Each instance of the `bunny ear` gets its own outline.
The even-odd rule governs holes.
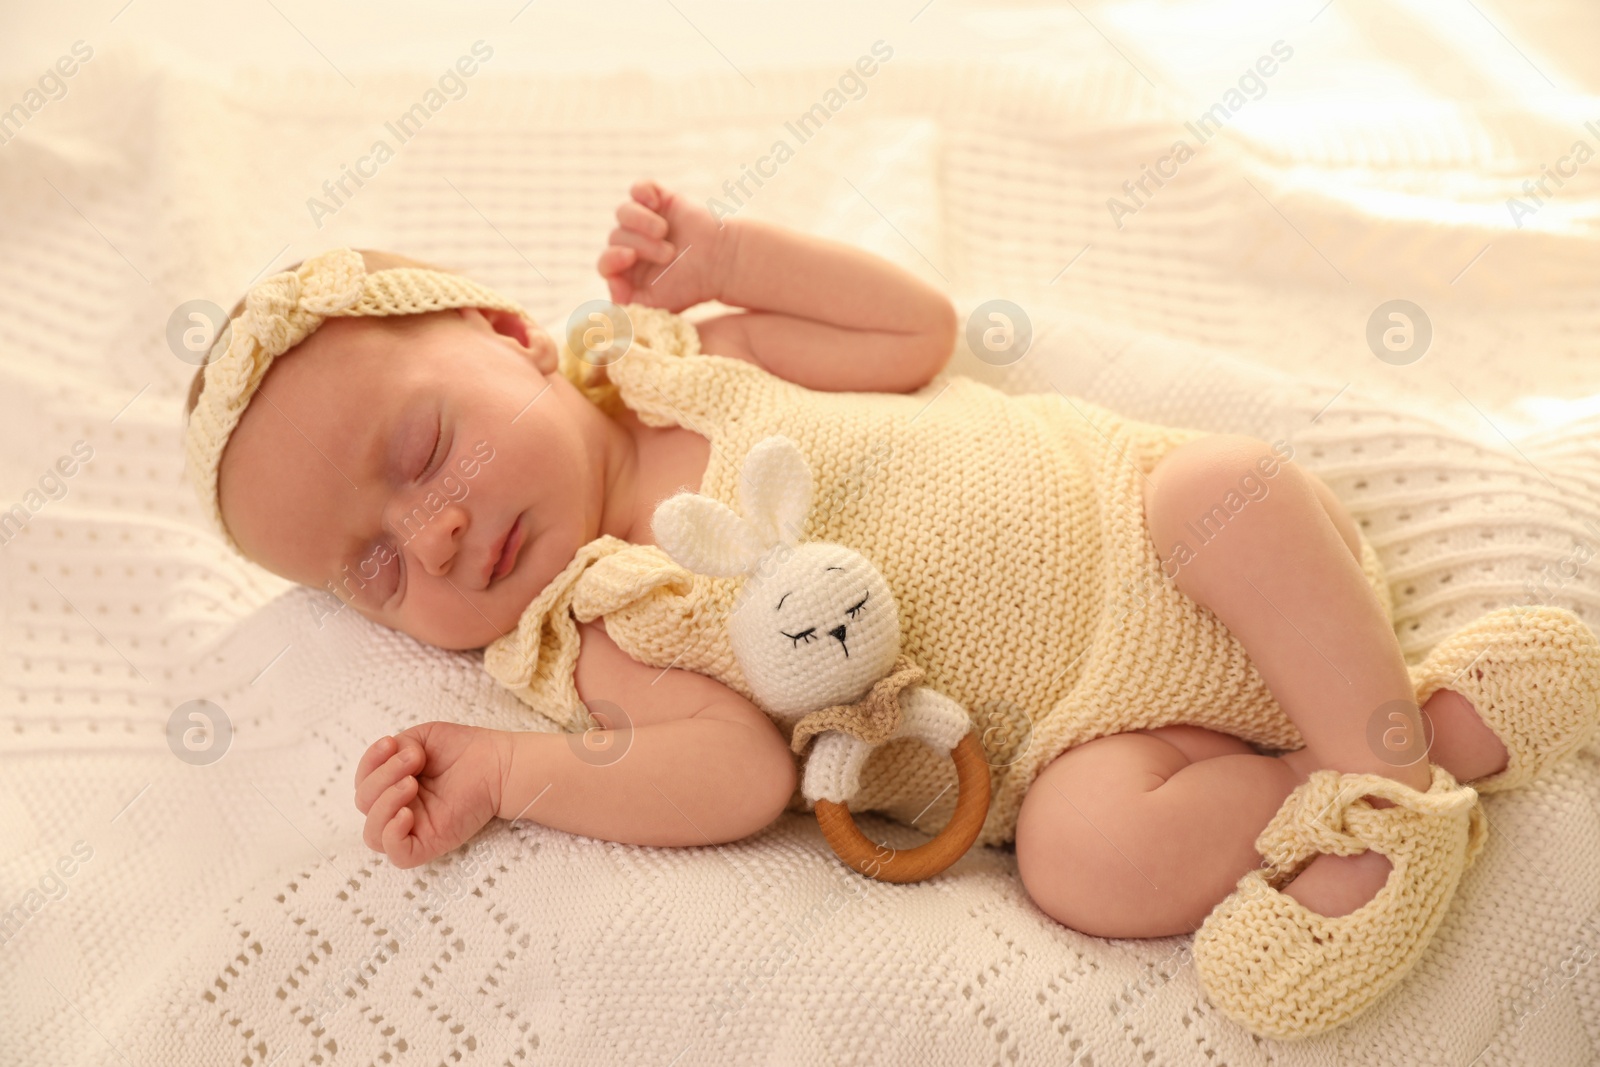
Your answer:
[[[744,461],[741,473],[740,498],[747,519],[759,532],[767,545],[794,544],[799,540],[812,500],[813,478],[805,457],[796,443],[786,436],[772,435],[752,446]]]
[[[756,530],[719,500],[683,490],[658,505],[652,517],[652,532],[657,545],[680,565],[693,572],[718,577],[733,577],[752,570],[766,547]]]

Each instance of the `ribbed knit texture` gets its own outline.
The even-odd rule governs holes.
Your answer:
[[[873,559],[900,605],[904,652],[927,671],[926,684],[967,708],[992,760],[992,802],[977,844],[1009,843],[1025,790],[1042,767],[1073,745],[1112,733],[1179,723],[1200,725],[1281,750],[1303,744],[1236,638],[1216,618],[1166,581],[1143,518],[1142,481],[1169,450],[1201,433],[1123,418],[1086,401],[1056,394],[1012,396],[964,376],[946,373],[915,394],[833,393],[804,389],[746,361],[703,354],[679,323],[647,331],[668,349],[639,344],[605,370],[619,398],[649,426],[681,425],[709,438],[712,448],[699,492],[736,509],[741,465],[754,443],[779,432],[799,443],[817,484],[800,540],[837,542]],[[486,650],[485,666],[533,707],[575,730],[587,726],[571,676],[579,650],[576,627],[559,617],[570,610],[581,622],[604,616],[608,635],[638,662],[702,672],[755,700],[731,647],[727,622],[744,579],[691,574],[656,546],[632,545],[607,535],[594,542],[533,601],[515,632]],[[852,810],[878,810],[933,832],[955,810],[954,766],[912,738],[889,741],[870,757]],[[1374,553],[1363,539],[1363,569],[1388,610],[1387,587]],[[665,312],[628,309],[638,321],[674,319]],[[799,785],[789,807],[805,808]]]

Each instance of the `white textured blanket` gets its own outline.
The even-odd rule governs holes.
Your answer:
[[[1058,926],[1031,906],[1006,850],[977,850],[931,883],[872,884],[841,869],[808,817],[786,816],[757,837],[722,847],[657,851],[498,822],[465,850],[413,872],[396,871],[362,846],[350,789],[355,757],[374,736],[431,718],[546,729],[485,677],[476,656],[423,648],[235,561],[202,529],[179,473],[178,418],[188,372],[164,337],[169,310],[202,296],[226,305],[252,277],[335,242],[393,247],[470,270],[555,325],[599,288],[590,268],[616,198],[641,172],[711,195],[838,79],[834,68],[695,80],[483,78],[315,230],[305,205],[426,89],[433,75],[362,82],[383,108],[358,112],[333,77],[297,76],[226,91],[155,61],[108,53],[80,74],[73,111],[4,147],[9,256],[0,258],[0,427],[7,505],[42,487],[26,529],[0,549],[0,753],[0,1062],[25,1064],[1026,1063],[1130,1064],[1587,1064],[1600,1055],[1600,758],[1586,752],[1531,788],[1488,801],[1493,834],[1434,945],[1404,987],[1350,1027],[1301,1045],[1257,1041],[1204,1005],[1182,939],[1106,942]],[[1349,503],[1389,569],[1402,645],[1411,659],[1476,612],[1536,595],[1600,621],[1600,577],[1574,553],[1600,543],[1600,425],[1576,399],[1597,392],[1593,239],[1503,230],[1498,185],[1445,228],[1325,179],[1363,167],[1444,215],[1451,176],[1537,172],[1538,157],[1500,111],[1375,127],[1367,143],[1215,140],[1119,230],[1104,206],[1190,119],[1113,57],[1068,79],[981,66],[885,64],[864,99],[834,117],[743,210],[859,241],[948,286],[964,310],[1000,295],[1029,309],[1036,350],[1003,373],[963,353],[952,367],[1018,390],[1057,387],[1142,418],[1283,439]],[[1410,367],[1379,362],[1364,341],[1371,310],[1396,296],[1423,303],[1434,322],[1433,352]],[[209,765],[177,759],[164,734],[175,707],[202,696],[223,707],[233,731],[225,756]],[[79,439],[94,451],[70,478],[46,478]],[[915,831],[866,819],[896,844],[918,840]],[[1595,206],[1594,184],[1573,183],[1568,204]]]

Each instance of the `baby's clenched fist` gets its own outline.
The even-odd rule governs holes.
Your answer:
[[[633,184],[629,197],[616,210],[618,225],[612,232],[596,266],[608,285],[613,303],[637,303],[676,312],[718,298],[734,231],[731,222],[720,225],[707,209],[648,180]]]
[[[509,737],[502,732],[447,722],[429,722],[375,741],[358,762],[355,778],[355,805],[366,817],[363,839],[370,848],[384,853],[395,866],[404,869],[418,866],[461,845],[479,831],[498,811],[503,769],[509,754]]]

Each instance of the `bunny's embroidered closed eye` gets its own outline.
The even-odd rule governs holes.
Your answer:
[[[808,642],[815,637],[816,627],[814,626],[806,629],[797,634],[792,634],[780,629],[780,633],[797,643],[804,638]],[[862,610],[870,595],[866,594],[858,602],[846,610],[845,615],[853,620]],[[843,626],[829,632],[843,643]],[[784,594],[786,598],[790,594]],[[827,568],[831,569],[841,569],[839,568]]]

